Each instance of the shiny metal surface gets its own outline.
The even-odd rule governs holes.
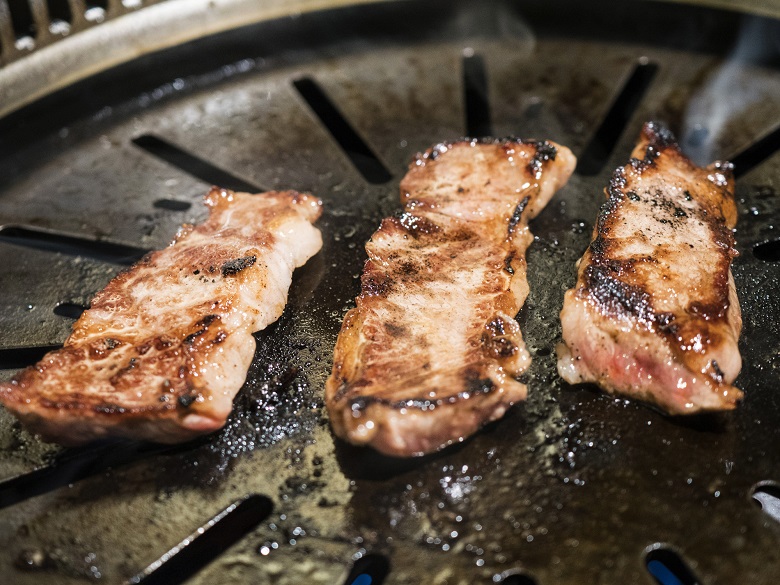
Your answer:
[[[199,29],[190,40],[99,74],[96,69],[75,85],[0,118],[0,362],[4,379],[67,336],[74,313],[122,267],[117,250],[163,247],[181,223],[198,219],[211,175],[264,188],[308,189],[324,199],[323,250],[295,278],[288,310],[279,322],[258,336],[258,352],[228,427],[212,437],[173,449],[122,443],[69,452],[40,443],[0,410],[0,414],[0,581],[10,584],[120,582],[139,573],[233,503],[253,493],[272,499],[274,512],[187,583],[342,583],[354,562],[373,553],[390,561],[386,584],[508,582],[514,572],[539,585],[587,583],[655,583],[645,563],[665,550],[681,559],[702,584],[775,583],[780,567],[780,524],[750,499],[754,486],[780,482],[780,407],[776,373],[780,367],[780,263],[772,260],[780,220],[779,67],[772,43],[778,22],[713,9],[662,3],[434,2],[382,2],[320,11],[314,3],[294,17],[262,18],[242,28]],[[531,226],[537,237],[528,257],[531,296],[519,318],[535,362],[527,378],[530,399],[465,443],[428,458],[400,461],[333,441],[320,397],[341,320],[358,290],[364,243],[382,218],[398,209],[398,183],[415,151],[467,133],[468,92],[464,90],[464,61],[477,55],[484,65],[486,124],[494,134],[547,138],[569,145],[578,156],[591,152],[605,120],[615,120],[614,139],[588,173],[579,172]],[[744,162],[737,184],[739,257],[733,267],[746,323],[742,340],[744,370],[736,383],[748,396],[735,413],[689,419],[669,418],[645,406],[562,384],[554,368],[563,291],[574,282],[574,263],[586,246],[611,168],[625,162],[645,119],[665,118],[697,161],[731,157]],[[303,78],[313,80],[393,177],[387,182],[368,181],[294,85]],[[177,159],[154,147],[161,140],[181,155]],[[771,504],[771,488],[757,499]],[[746,48],[743,37],[762,41]]]

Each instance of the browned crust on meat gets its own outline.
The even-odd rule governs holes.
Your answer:
[[[733,166],[729,163],[717,163],[705,169],[698,167],[683,155],[672,133],[664,126],[652,122],[645,125],[640,141],[629,164],[616,170],[606,191],[608,199],[600,212],[594,232],[595,237],[583,262],[582,286],[578,288],[578,295],[587,297],[598,305],[604,315],[617,317],[628,313],[666,338],[680,360],[687,362],[700,360],[687,349],[696,335],[704,335],[712,345],[719,345],[730,305],[728,287],[731,262],[738,254],[731,229],[736,223],[736,208],[733,196]],[[625,201],[653,195],[635,192],[634,185],[643,174],[666,171],[671,167],[685,175],[692,188],[685,191],[686,197],[694,198],[699,205],[694,211],[684,210],[659,191],[657,204],[666,212],[658,221],[671,223],[672,227],[690,220],[691,212],[708,227],[714,245],[723,252],[718,255],[717,269],[711,273],[710,286],[697,291],[696,297],[684,310],[684,314],[656,313],[653,308],[653,291],[648,290],[643,274],[636,267],[642,264],[654,265],[652,271],[662,270],[663,258],[670,253],[662,247],[647,257],[624,260],[615,259],[615,241],[609,238],[617,224],[623,221],[621,210]],[[712,173],[721,173],[723,180],[712,181]]]
[[[400,185],[404,211],[384,220],[365,248],[368,254],[356,307],[347,313],[334,352],[334,370],[326,385],[326,402],[335,434],[354,443],[369,444],[384,453],[399,456],[420,455],[464,439],[489,421],[500,418],[511,404],[525,398],[526,388],[513,378],[525,369],[529,360],[515,316],[527,296],[524,252],[532,240],[526,224],[566,180],[574,165],[573,155],[565,148],[558,172],[540,188],[541,178],[563,148],[545,141],[474,141],[439,144],[416,157]],[[452,345],[442,344],[452,328]]]
[[[627,319],[653,336],[661,338],[671,352],[675,361],[707,376],[728,395],[721,408],[732,408],[740,392],[729,385],[736,374],[726,377],[710,354],[715,348],[731,346],[739,335],[741,320],[730,271],[732,261],[737,255],[732,229],[736,221],[733,168],[730,163],[717,162],[705,168],[698,167],[683,155],[671,132],[660,123],[647,123],[629,163],[615,171],[606,190],[607,200],[602,207],[594,229],[593,240],[580,262],[578,281],[572,294],[599,317],[604,327]],[[640,223],[648,229],[637,230],[633,237],[651,242],[659,238],[652,232],[654,223],[674,235],[696,223],[699,233],[706,233],[706,241],[656,243],[651,252],[644,254],[626,253],[626,226],[632,222]],[[686,252],[680,246],[689,246],[690,255],[698,261],[705,260],[708,267],[706,281],[686,288],[682,281]],[[682,306],[674,299],[664,297],[663,282],[681,292]],[[636,216],[638,207],[648,210],[643,217]],[[607,379],[598,382],[610,388]],[[677,406],[663,405],[672,412]]]
[[[32,430],[68,446],[109,435],[126,436],[176,443],[223,426],[231,399],[240,386],[255,350],[250,321],[235,318],[235,309],[240,309],[240,291],[272,286],[265,261],[276,243],[273,228],[293,218],[315,221],[321,212],[318,199],[292,191],[273,192],[252,196],[214,188],[204,200],[212,212],[199,227],[184,225],[168,248],[147,254],[138,264],[117,274],[92,300],[90,308],[82,314],[62,348],[48,353],[39,363],[22,371],[9,382],[0,385],[0,400]],[[253,225],[246,227],[225,216],[238,199]],[[139,306],[137,295],[145,291],[170,301],[170,306]],[[214,387],[213,376],[225,381],[226,388]]]

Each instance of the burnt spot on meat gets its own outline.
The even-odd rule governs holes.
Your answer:
[[[624,167],[618,167],[613,173],[607,187],[607,195],[611,198],[616,198],[619,200],[622,196],[623,191],[627,184],[627,180]],[[602,214],[604,210],[604,207],[602,207]]]
[[[396,325],[392,323],[384,322],[384,327],[389,335],[395,338],[399,338],[409,334],[408,329],[405,327]]]
[[[695,301],[688,304],[686,309],[691,314],[702,318],[708,321],[719,320],[725,318],[729,306],[727,302],[719,303],[704,303]]]
[[[460,398],[469,398],[470,396],[482,394],[490,394],[496,387],[491,378],[474,377],[468,379],[466,383],[466,389],[457,396]]]
[[[350,387],[345,379],[341,377],[338,378],[339,384],[337,390],[334,396],[334,401],[339,402],[345,397],[348,392]],[[334,366],[340,367],[342,364],[334,364]]]
[[[104,404],[93,407],[93,411],[98,414],[107,415],[122,414],[126,412],[126,408],[119,405],[113,404]]]
[[[90,358],[98,360],[107,357],[111,351],[120,346],[122,342],[113,338],[101,338],[89,344],[89,354]]]
[[[500,317],[496,317],[487,323],[485,327],[487,333],[493,337],[501,336],[506,334],[505,320]]]
[[[676,335],[679,329],[678,325],[675,322],[676,317],[672,312],[657,313],[655,320],[659,331],[669,335]]]
[[[725,376],[723,372],[719,366],[717,361],[714,359],[709,362],[714,373],[715,379],[719,382],[723,382],[724,376]]]
[[[180,395],[177,400],[178,403],[181,407],[186,408],[190,407],[198,398],[199,394],[186,394],[184,395]]]
[[[197,322],[197,325],[203,327],[207,327],[216,320],[220,318],[219,315],[211,314],[204,316],[201,320]]]
[[[170,347],[174,344],[174,340],[167,338],[159,336],[159,337],[154,338],[153,342],[154,346],[157,351],[161,351]]]
[[[376,402],[380,402],[381,399],[374,397],[370,397],[361,396],[354,398],[349,401],[349,408],[352,413],[354,417],[360,416],[366,409],[369,404]]]
[[[203,328],[185,337],[182,343],[185,345],[193,345],[199,336],[203,335],[207,330],[206,328]]]
[[[367,260],[361,284],[362,286],[361,296],[373,296],[386,297],[392,290],[392,279],[387,275],[377,270],[372,270],[371,262]]]
[[[586,267],[584,272],[585,288],[579,293],[597,304],[601,311],[607,315],[632,315],[642,322],[651,323],[655,321],[655,317],[650,300],[650,296],[642,288],[623,282],[613,275],[614,271],[607,267],[592,264]]]
[[[515,269],[512,267],[512,263],[515,257],[515,252],[511,251],[504,259],[504,269],[508,274],[513,275],[515,274]]]
[[[482,339],[489,356],[496,358],[507,358],[516,354],[519,348],[515,342],[505,337],[491,337],[485,334]]]
[[[536,151],[528,166],[529,171],[537,178],[539,178],[539,174],[541,173],[544,163],[551,160],[555,160],[557,154],[557,150],[554,145],[546,141],[540,141],[536,143]]]
[[[221,273],[223,277],[232,276],[255,264],[257,257],[254,255],[250,255],[225,262],[221,268]]]
[[[508,224],[508,235],[511,237],[514,233],[522,218],[523,213],[529,201],[529,197],[527,196],[519,202],[515,208],[511,217]]]
[[[227,339],[228,335],[224,330],[219,330],[213,340],[214,345],[215,344],[219,344],[223,342]]]
[[[404,275],[409,276],[414,276],[418,271],[418,267],[416,263],[412,261],[404,261],[399,264],[399,272]]]
[[[125,367],[119,369],[109,380],[112,385],[116,386],[118,383],[121,377],[127,374],[135,369],[137,364],[137,358],[131,358],[128,363]]]
[[[485,330],[482,335],[481,340],[484,349],[489,356],[498,359],[511,357],[519,351],[518,343],[512,337],[516,335],[516,324],[507,322],[503,317],[497,316],[485,325]]]

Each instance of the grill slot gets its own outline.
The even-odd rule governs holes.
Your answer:
[[[50,345],[46,346],[11,348],[6,348],[0,349],[0,370],[16,369],[26,367],[35,363],[41,359],[45,354],[61,347],[60,345]]]
[[[492,581],[500,583],[503,585],[538,585],[534,579],[527,575],[520,573],[513,572],[507,574],[502,578],[498,580],[495,579]]]
[[[764,513],[768,515],[776,521],[780,523],[780,485],[774,482],[763,482],[754,489],[752,495],[753,500],[759,504]]]
[[[10,13],[11,21],[16,39],[22,39],[26,37],[35,37],[37,28],[33,15],[30,4],[27,0],[7,0]]]
[[[71,11],[70,0],[47,0],[46,4],[48,8],[48,12],[52,25],[59,21],[68,25],[65,31],[66,33],[69,29],[69,25],[73,22],[73,15]]]
[[[154,207],[171,211],[185,211],[189,210],[192,206],[191,202],[172,199],[159,199],[154,202]]]
[[[123,265],[130,265],[142,258],[149,251],[132,246],[104,241],[92,240],[72,235],[41,230],[33,227],[7,225],[0,227],[0,241],[24,247],[75,256],[82,256]]]
[[[293,81],[294,86],[318,118],[328,130],[355,167],[369,183],[381,184],[390,180],[392,176],[385,166],[372,150],[368,144],[364,141],[321,88],[312,78],[304,77]]]
[[[0,509],[17,504],[31,498],[42,495],[113,468],[119,467],[163,453],[174,452],[177,448],[167,446],[127,442],[109,442],[105,444],[94,445],[69,451],[54,459],[50,464],[23,475],[8,479],[0,483]]]
[[[780,126],[774,130],[731,158],[735,168],[734,172],[735,178],[740,178],[751,171],[780,150]]]
[[[669,548],[658,546],[646,554],[645,561],[648,572],[652,575],[658,585],[700,585],[700,582],[682,558],[676,552]]]
[[[754,255],[757,259],[768,262],[776,262],[780,261],[780,239],[776,239],[756,244],[752,249]]]
[[[578,158],[577,172],[587,176],[593,176],[599,174],[609,160],[613,151],[657,73],[658,65],[641,59],[635,66],[591,140]]]
[[[492,129],[488,90],[488,83],[486,67],[482,56],[472,53],[463,57],[462,61],[466,128],[466,135],[470,137],[483,137],[493,135]]]
[[[159,137],[152,135],[144,135],[133,139],[133,144],[179,169],[207,183],[236,191],[255,193],[265,190],[244,180],[224,170],[217,167],[195,155]]]
[[[74,303],[64,302],[59,304],[53,309],[54,314],[63,317],[70,319],[78,319],[84,311],[88,309],[88,307]]]
[[[355,561],[347,577],[344,581],[344,585],[381,585],[390,572],[390,563],[386,556],[375,554],[368,554]]]
[[[230,505],[140,573],[127,581],[129,585],[141,584],[148,585],[180,585],[216,559],[230,547],[244,537],[261,522],[270,515],[273,507],[271,502],[267,497],[259,495],[251,495]]]

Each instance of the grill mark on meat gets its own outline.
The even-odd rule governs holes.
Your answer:
[[[697,167],[682,155],[669,130],[656,123],[646,124],[640,142],[628,164],[614,171],[606,190],[607,197],[596,223],[593,240],[580,262],[577,287],[566,293],[562,318],[565,345],[559,346],[559,373],[570,382],[594,381],[609,391],[653,401],[669,411],[678,414],[707,410],[733,408],[742,393],[731,385],[741,366],[737,342],[742,323],[730,268],[736,252],[732,229],[736,221],[731,164],[718,162],[705,169]]]
[[[526,388],[514,378],[526,369],[530,360],[515,316],[527,296],[524,253],[533,239],[526,225],[538,213],[574,170],[575,159],[568,149],[537,141],[476,140],[439,144],[415,158],[400,186],[403,211],[383,221],[366,246],[368,255],[355,308],[347,313],[334,352],[333,372],[326,385],[326,403],[335,434],[347,440],[371,446],[389,455],[408,456],[434,451],[470,435],[486,423],[501,417],[509,406],[525,398]]]
[[[256,346],[252,335],[281,316],[294,269],[316,253],[322,244],[319,231],[311,225],[319,216],[321,204],[315,197],[288,191],[251,195],[213,188],[204,201],[211,209],[208,219],[199,226],[183,225],[169,247],[146,255],[138,264],[119,273],[91,302],[89,307],[76,322],[62,349],[53,352],[0,387],[0,401],[34,432],[66,445],[76,445],[110,435],[170,443],[181,442],[222,427],[231,409],[233,398],[242,385]]]
[[[521,220],[524,211],[530,199],[527,195],[517,205],[515,209],[510,218],[508,225],[508,234],[511,239],[516,230]]]
[[[353,415],[365,412],[370,405],[379,405],[388,407],[394,410],[414,409],[422,411],[431,411],[442,406],[455,406],[460,402],[469,400],[478,395],[486,395],[496,391],[498,387],[488,378],[473,378],[466,381],[467,389],[456,394],[450,394],[432,400],[428,398],[409,398],[395,401],[378,396],[364,395],[350,400],[349,405]]]

